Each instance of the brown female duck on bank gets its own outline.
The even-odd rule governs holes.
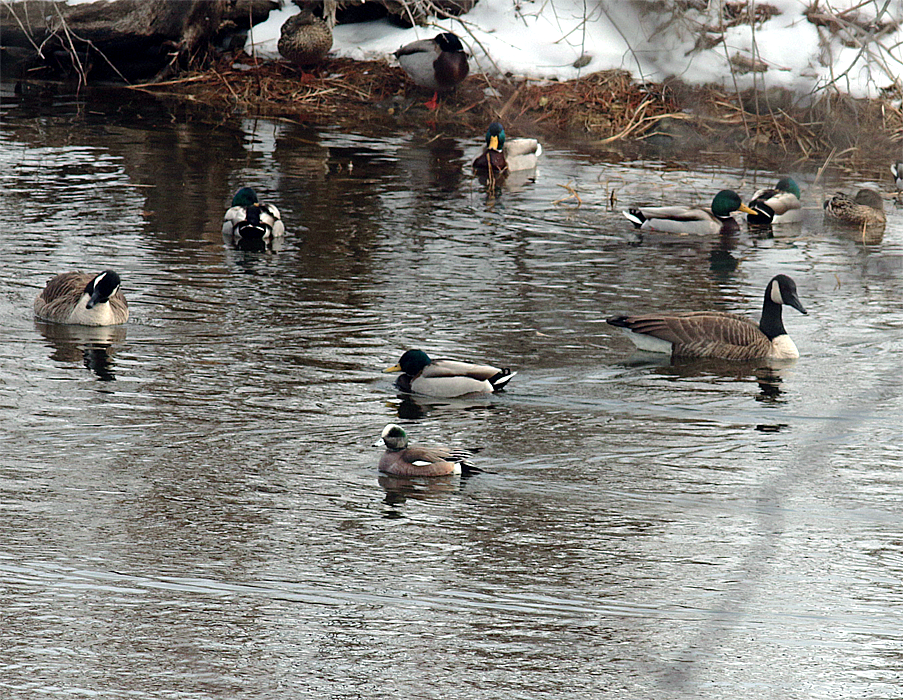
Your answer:
[[[706,311],[671,314],[653,314],[607,318],[607,323],[624,329],[632,341],[641,351],[669,353],[673,357],[706,357],[740,361],[760,359],[795,359],[799,357],[798,349],[784,328],[782,320],[782,305],[787,304],[806,314],[798,297],[795,283],[788,275],[778,274],[770,280],[765,290],[761,321],[757,324],[743,316],[717,311]]]
[[[119,275],[114,270],[107,270],[97,275],[75,272],[64,273],[57,275],[50,280],[34,302],[34,312],[36,317],[42,320],[56,323],[89,326],[106,326],[123,324],[127,322],[129,315],[127,302],[120,288],[121,282]]]
[[[884,227],[886,223],[886,218],[883,207],[883,199],[879,192],[870,188],[863,188],[858,191],[853,199],[843,193],[838,193],[826,199],[823,206],[826,217],[836,222],[860,228]]]
[[[444,32],[433,38],[412,42],[396,50],[394,54],[400,65],[417,86],[435,91],[432,99],[425,104],[431,111],[438,107],[438,93],[451,90],[465,79],[469,72],[468,57],[459,38],[451,32]]]
[[[398,389],[407,393],[415,393],[444,398],[449,398],[477,393],[488,394],[501,390],[517,374],[506,368],[499,368],[484,364],[476,364],[446,359],[431,359],[423,350],[413,349],[407,351],[402,355],[398,364],[383,371],[386,372],[402,372],[395,384]]]
[[[754,215],[757,213],[744,204],[738,194],[731,190],[722,190],[715,195],[710,208],[686,205],[650,207],[632,207],[622,213],[638,229],[670,233],[706,235],[737,230],[738,225],[731,215],[735,210]]]
[[[410,445],[406,432],[398,424],[389,424],[383,429],[381,437],[387,449],[380,459],[378,468],[380,472],[398,476],[417,477],[437,477],[472,473],[482,471],[469,461],[476,450],[452,449],[436,446],[427,447]]]
[[[305,10],[287,19],[282,25],[280,38],[277,47],[280,54],[288,60],[300,66],[306,66],[319,63],[332,48],[333,38],[331,27],[327,21],[314,15],[310,10]]]
[[[535,139],[526,138],[506,139],[505,129],[500,122],[496,121],[489,125],[485,138],[486,145],[483,152],[473,161],[473,168],[478,172],[485,172],[496,174],[506,172],[535,169],[537,165],[538,158],[542,153],[541,144]]]

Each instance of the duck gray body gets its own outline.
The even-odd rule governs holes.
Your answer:
[[[237,247],[250,247],[271,245],[275,240],[280,239],[286,234],[279,210],[275,205],[259,202],[255,191],[248,187],[242,187],[234,196],[230,207],[225,214],[222,229],[224,240]]]
[[[444,476],[481,471],[469,461],[475,451],[460,449],[449,449],[437,446],[410,446],[406,432],[397,424],[389,424],[384,429],[381,436],[387,448],[380,460],[378,468],[380,472],[401,476],[414,476],[429,477]]]
[[[416,393],[445,398],[449,398],[476,393],[489,394],[500,390],[517,374],[506,368],[500,368],[486,364],[477,364],[447,359],[431,359],[423,350],[408,350],[402,356],[398,364],[383,371],[386,372],[403,372],[396,381],[397,388],[407,393]]]
[[[784,304],[792,306],[803,314],[807,313],[799,300],[793,280],[785,275],[777,275],[766,286],[762,315],[759,325],[744,316],[724,312],[708,311],[668,314],[653,314],[615,317],[607,320],[609,324],[625,329],[637,348],[648,351],[670,353],[672,357],[707,357],[738,361],[760,359],[795,359],[799,357],[799,351],[784,329],[781,309]]]
[[[104,326],[124,324],[128,320],[129,314],[127,302],[120,288],[120,279],[117,273],[111,270],[107,270],[97,275],[75,272],[62,273],[52,278],[34,301],[34,314],[39,319],[55,323],[90,326]]]
[[[468,59],[459,38],[450,32],[445,32],[431,39],[414,41],[398,49],[394,54],[399,64],[416,85],[439,92],[450,90],[466,78],[469,72]]]

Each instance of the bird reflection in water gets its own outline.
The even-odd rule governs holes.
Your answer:
[[[397,400],[387,402],[387,406],[396,410],[398,418],[404,420],[417,420],[446,410],[456,413],[460,411],[490,409],[493,405],[491,395],[475,395],[450,398],[440,398],[417,394],[399,394]]]
[[[124,325],[97,327],[47,323],[36,321],[36,326],[51,348],[50,359],[58,362],[71,363],[82,362],[85,367],[90,370],[102,381],[112,381],[116,379],[114,371],[115,364],[112,358],[112,345],[122,343],[126,336],[126,329]]]

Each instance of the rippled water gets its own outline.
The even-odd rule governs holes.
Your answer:
[[[892,207],[884,237],[867,243],[823,225],[819,205],[823,193],[860,184],[794,173],[806,193],[807,221],[764,238],[745,229],[731,239],[637,239],[617,210],[634,201],[704,200],[726,185],[747,195],[776,176],[725,164],[589,156],[550,142],[537,176],[492,193],[465,172],[480,142],[388,125],[353,134],[281,121],[197,118],[149,101],[22,99],[4,91],[2,142],[0,413],[0,597],[0,696],[136,698],[664,698],[899,698],[902,681],[901,356],[903,345],[903,212]],[[784,320],[803,356],[780,368],[642,358],[603,318],[624,311],[717,308],[758,316],[764,284],[778,271],[795,277],[808,317],[789,309]],[[412,346],[443,355],[507,364],[519,372],[506,393],[485,399],[430,402],[397,395],[383,370]],[[119,270],[133,315],[127,327],[113,330],[63,329],[33,320],[31,301],[49,277],[62,270]],[[463,480],[405,481],[376,477],[378,432],[389,421],[402,421],[414,439],[481,446],[482,474]],[[247,183],[281,208],[289,234],[279,253],[246,253],[225,248],[218,229],[232,192]]]

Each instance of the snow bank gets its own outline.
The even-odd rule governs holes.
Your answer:
[[[724,40],[709,47],[695,48],[702,38],[717,39],[721,34],[721,9],[738,3],[709,3],[709,9],[691,9],[662,13],[671,3],[642,0],[479,0],[473,10],[462,18],[437,20],[428,27],[398,28],[384,21],[336,26],[332,53],[349,58],[394,60],[390,54],[403,44],[448,30],[460,36],[472,55],[472,70],[538,79],[570,79],[600,70],[618,68],[629,70],[639,80],[661,81],[676,76],[692,84],[714,83],[733,88],[734,79],[740,87],[786,87],[802,93],[834,83],[841,90],[856,96],[875,96],[903,72],[903,0],[890,0],[879,20],[897,24],[883,34],[864,23],[875,18],[885,6],[884,1],[822,0],[822,14],[842,19],[832,28],[814,25],[804,14],[811,0],[773,0],[768,4],[780,12],[759,23],[733,25],[723,31]],[[246,48],[261,57],[278,58],[276,44],[283,21],[300,10],[287,2],[283,8],[272,12],[268,20],[254,27]],[[765,72],[739,72],[756,64],[769,69]],[[859,17],[863,30],[852,20]],[[856,7],[855,14],[841,14]],[[766,3],[756,3],[760,12]]]

